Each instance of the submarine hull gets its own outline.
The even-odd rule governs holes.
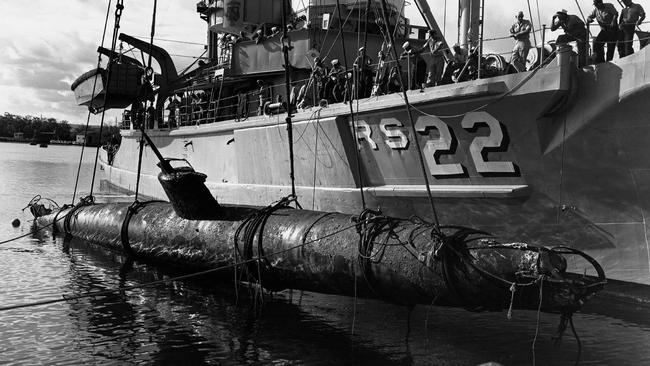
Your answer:
[[[571,273],[562,273],[566,280],[553,282],[549,273],[564,271],[566,264],[561,255],[543,251],[528,250],[525,244],[495,247],[485,246],[479,241],[472,243],[472,248],[435,236],[435,227],[419,220],[401,220],[373,214],[362,216],[294,209],[283,207],[272,210],[240,206],[221,206],[220,217],[208,220],[188,220],[177,216],[171,204],[166,202],[150,202],[136,207],[126,203],[97,204],[64,209],[39,218],[38,225],[54,224],[56,231],[130,255],[138,259],[189,272],[213,270],[224,278],[256,283],[268,290],[296,289],[323,293],[376,298],[404,305],[431,304],[461,307],[476,311],[487,310],[498,311],[509,308],[532,309],[558,313],[574,312],[600,288],[584,285],[590,281],[570,279]],[[540,300],[540,286],[544,287]]]

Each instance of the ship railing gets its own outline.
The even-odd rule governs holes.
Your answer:
[[[595,41],[600,29],[600,25],[595,22],[587,25],[593,28],[591,33],[587,31],[587,50],[589,58],[588,64],[594,64],[592,51],[593,43],[613,43],[617,44],[617,48],[622,45],[631,42],[637,51],[650,44],[650,32],[646,32],[637,27],[636,33],[636,38],[630,41],[619,40],[609,41]],[[555,40],[545,41],[543,37],[537,37],[543,41],[532,46],[531,50],[537,53],[533,57],[534,61],[530,63],[531,69],[539,64],[540,52],[544,57],[552,53],[556,46]],[[497,43],[504,44],[506,40],[512,40],[512,35],[497,37],[486,39],[482,39],[484,43],[492,42],[493,44]],[[504,57],[509,64],[514,51],[508,50],[509,51],[490,53]],[[534,33],[538,35],[549,28],[543,28],[541,29],[535,29]],[[569,43],[577,54],[577,46],[575,41]],[[621,58],[617,49],[616,58]],[[648,24],[650,21],[646,21],[641,24]]]
[[[132,124],[131,111],[129,110],[124,110],[122,114],[122,118],[120,128],[123,129],[130,129],[132,128]]]
[[[600,43],[605,44],[612,43],[616,44],[617,48],[627,43],[632,43],[633,47],[638,43],[638,48],[639,50],[650,44],[650,32],[642,31],[640,27],[636,27],[636,31],[634,32],[637,37],[638,38],[627,41],[619,39],[612,41],[596,41],[596,39],[599,31],[587,32],[590,33],[589,40],[590,41],[589,46],[591,46],[595,43]],[[588,24],[589,27],[595,27],[600,30],[600,25],[596,22]],[[640,23],[642,24],[646,24],[650,23],[650,21]]]
[[[218,67],[226,69],[231,69],[232,63],[233,44],[229,44],[225,47],[221,47],[217,59],[217,63]]]
[[[182,98],[177,107],[173,107],[173,114],[170,109],[165,109],[162,121],[158,124],[167,128],[174,128],[198,125],[228,120],[242,121],[250,117],[259,116],[264,114],[263,107],[268,102],[275,102],[278,100],[272,100],[268,98],[264,98],[260,107],[259,91],[255,90],[244,94],[225,97],[218,99],[214,99],[202,100],[198,103],[190,101],[188,97]],[[297,93],[302,85],[307,85],[310,79],[297,80],[293,82],[295,92]],[[285,84],[275,84],[274,88],[283,88]],[[245,104],[240,104],[239,98],[245,98]],[[205,92],[210,95],[216,91]]]
[[[264,115],[264,103],[276,101],[266,98],[260,107],[259,91],[255,90],[245,94],[246,100],[245,108],[238,108],[238,95],[224,97],[218,100],[214,99],[195,104],[188,102],[184,105],[182,104],[172,112],[166,109],[162,114],[162,119],[158,124],[158,128],[174,128],[205,124],[228,120],[242,121],[249,117]],[[125,110],[123,114],[121,128],[126,129],[134,128],[135,121],[129,110]],[[223,55],[223,62],[206,70],[204,77],[208,78],[216,69],[231,65],[229,55]],[[636,34],[641,39],[635,39],[631,41],[635,44],[639,43],[639,48],[643,48],[650,40],[650,34],[645,35],[641,32]],[[546,50],[542,50],[540,45],[536,48],[538,55],[555,47],[555,41],[543,42]],[[504,62],[509,63],[512,56],[512,51],[496,53],[490,53],[501,57]],[[512,37],[507,36],[484,39],[483,42],[502,42]],[[309,88],[309,79],[294,81],[297,90],[301,85],[305,85]],[[385,60],[386,69],[390,70],[398,60]],[[552,57],[554,53],[550,52],[550,56],[545,54],[546,60],[542,65],[546,64]],[[539,55],[535,61],[531,63],[531,68],[539,65]],[[430,50],[426,49],[421,54],[425,55],[430,54]],[[590,37],[589,45],[593,44],[595,37]],[[377,63],[370,65],[373,70],[377,69]],[[281,88],[284,84],[276,84],[275,88]],[[481,77],[488,77],[492,75],[483,73]],[[500,72],[510,72],[505,69]],[[351,74],[353,69],[346,72]],[[542,32],[542,30],[535,30],[535,32]],[[317,99],[313,97],[315,105]],[[596,23],[590,26],[597,26]]]

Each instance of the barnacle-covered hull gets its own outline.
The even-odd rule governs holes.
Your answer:
[[[399,220],[367,212],[359,217],[344,214],[293,209],[283,206],[263,210],[238,206],[221,206],[219,217],[212,220],[187,220],[177,216],[171,204],[164,202],[150,202],[139,206],[133,211],[127,203],[99,204],[69,208],[38,218],[40,226],[55,223],[56,231],[132,255],[136,258],[191,272],[222,268],[219,272],[225,280],[238,279],[257,283],[268,290],[297,289],[325,293],[378,298],[398,304],[432,304],[463,307],[471,310],[536,309],[541,306],[542,311],[557,313],[572,313],[604,286],[604,275],[600,272],[601,278],[577,276],[566,272],[566,261],[561,251],[543,250],[522,244],[498,245],[475,241],[468,247],[466,238],[474,232],[463,229],[448,236],[438,236],[433,226],[418,220]]]

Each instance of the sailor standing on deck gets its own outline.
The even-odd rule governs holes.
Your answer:
[[[169,128],[172,128],[177,127],[176,122],[176,114],[178,103],[174,96],[170,96],[168,99],[168,104],[166,108],[169,112],[168,118],[168,122]]]
[[[435,86],[440,85],[445,64],[444,43],[439,39],[435,30],[428,30],[429,37],[426,42],[426,44],[429,48],[431,56],[431,61],[428,65],[427,78],[426,82],[427,86]]]
[[[530,36],[532,25],[530,21],[524,19],[524,12],[520,10],[516,16],[517,22],[512,25],[510,29],[511,36],[516,40],[511,60],[511,63],[518,72],[526,71],[526,60],[531,47]]]
[[[325,84],[327,81],[327,70],[323,63],[322,59],[319,57],[314,57],[314,64],[312,68],[311,81],[316,91],[316,101],[320,102],[319,101],[324,98],[324,94]]]
[[[426,64],[420,55],[423,49],[414,48],[407,40],[402,47],[404,51],[400,54],[400,59],[406,59],[408,62],[407,72],[409,76],[409,80],[410,84],[409,89],[414,90],[423,87],[426,77]]]
[[[612,60],[618,37],[618,32],[617,23],[618,13],[614,6],[610,3],[605,3],[601,0],[594,0],[593,4],[595,8],[587,18],[587,23],[592,23],[595,19],[598,23],[601,29],[598,35],[593,41],[593,51],[596,64]],[[607,43],[607,55],[605,59],[604,47]]]
[[[645,18],[645,12],[642,6],[634,3],[630,0],[622,0],[625,7],[621,12],[619,26],[621,33],[619,40],[619,55],[621,58],[634,53],[633,46],[633,41],[635,30],[635,28],[641,24]]]
[[[551,24],[551,31],[554,31],[561,27],[564,30],[565,34],[558,36],[556,40],[556,44],[566,44],[575,40],[578,50],[578,66],[581,67],[586,65],[587,50],[587,45],[586,41],[587,35],[585,24],[577,15],[569,15],[566,10],[562,9],[553,16]]]
[[[379,51],[377,56],[378,60],[375,71],[374,82],[372,91],[370,96],[375,96],[382,95],[387,93],[387,83],[389,75],[389,70],[387,66],[386,57],[383,51]]]
[[[358,50],[358,55],[353,64],[354,79],[353,92],[352,94],[354,99],[359,99],[368,97],[370,95],[372,82],[372,69],[371,71],[372,59],[366,54],[364,46]]]
[[[332,67],[329,72],[328,77],[329,79],[325,87],[326,91],[326,97],[328,101],[334,103],[343,102],[346,95],[346,83],[347,85],[346,71],[341,65],[338,59],[331,60]]]

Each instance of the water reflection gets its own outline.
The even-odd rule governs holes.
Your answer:
[[[15,363],[130,363],[211,364],[408,365],[428,364],[445,365],[474,365],[489,361],[497,361],[505,365],[531,364],[533,356],[538,365],[572,364],[577,354],[577,344],[568,333],[561,347],[554,346],[551,339],[555,334],[558,317],[543,314],[539,326],[540,331],[534,356],[531,349],[536,326],[536,313],[528,311],[515,312],[513,321],[506,321],[504,313],[470,313],[463,310],[418,306],[409,314],[408,309],[372,300],[304,293],[282,292],[258,308],[254,297],[242,289],[236,295],[232,284],[220,282],[215,278],[201,278],[193,281],[173,282],[100,296],[69,301],[59,304],[1,314],[0,360]],[[8,303],[18,303],[54,298],[64,294],[69,297],[127,286],[138,286],[179,274],[128,260],[117,253],[79,241],[59,238],[53,241],[48,232],[42,232],[38,240],[33,238],[2,248],[4,260],[12,256],[30,265],[8,271],[0,268],[0,272],[12,288]],[[583,364],[642,364],[650,361],[650,354],[645,345],[650,339],[648,307],[639,302],[634,306],[605,297],[596,297],[575,319],[583,344]]]
[[[84,335],[75,347],[80,348],[90,338],[94,356],[114,360],[133,362],[171,362],[180,361],[198,364],[217,361],[232,364],[257,363],[274,363],[280,360],[305,362],[311,364],[347,364],[351,353],[373,364],[386,364],[395,361],[374,349],[369,349],[350,340],[346,332],[326,324],[317,318],[307,315],[295,304],[281,300],[267,301],[260,310],[252,297],[242,290],[236,296],[231,285],[215,286],[211,279],[190,282],[174,282],[112,295],[75,301],[70,304],[69,318],[78,333]],[[66,242],[70,249],[72,266],[69,296],[82,295],[90,291],[96,291],[157,281],[169,275],[143,265],[133,263],[131,271],[125,273],[126,261],[121,267],[116,265],[114,253],[73,240]],[[327,355],[333,350],[337,350],[338,358]]]
[[[507,321],[503,313],[476,314],[454,309],[418,307],[409,315],[408,309],[370,300],[348,298],[307,293],[291,297],[289,292],[282,293],[258,308],[252,295],[242,290],[236,295],[232,284],[216,282],[212,277],[192,281],[174,282],[92,298],[67,302],[67,323],[72,326],[73,343],[69,348],[92,359],[130,363],[249,364],[371,365],[398,364],[472,365],[492,360],[508,365],[531,364],[533,355],[531,346],[536,324],[536,313],[524,311],[516,312],[514,321]],[[67,247],[69,264],[67,284],[62,291],[71,296],[157,281],[178,274],[127,261],[118,254],[86,243],[59,239],[55,243],[62,251]],[[576,315],[576,323],[584,344],[583,361],[598,364],[624,363],[650,359],[649,353],[636,343],[640,339],[650,340],[647,327],[640,327],[596,310],[603,307],[616,315],[620,309],[597,303],[590,313]],[[558,316],[542,315],[535,356],[537,364],[572,364],[577,354],[577,344],[568,334],[560,347],[554,346],[552,341],[558,320]],[[612,348],[627,349],[627,354],[612,353]],[[633,341],[629,337],[634,334],[640,337]]]

